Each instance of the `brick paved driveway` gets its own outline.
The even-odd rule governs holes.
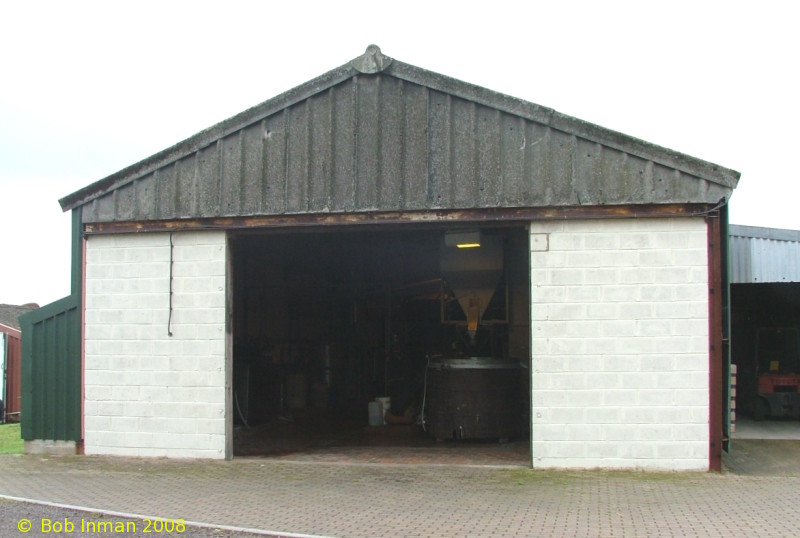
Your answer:
[[[48,458],[29,456],[0,456],[0,494],[118,512],[310,535],[361,537],[386,536],[705,536],[797,536],[800,525],[800,473],[785,466],[774,472],[752,473],[732,458],[729,471],[722,474],[699,473],[575,472],[534,471],[517,467],[368,464],[242,459],[231,462],[196,462],[95,457]]]

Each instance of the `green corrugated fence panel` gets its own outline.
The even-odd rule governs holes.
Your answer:
[[[26,440],[38,439],[76,441],[81,441],[81,394],[80,373],[81,369],[80,330],[80,311],[78,298],[71,296],[48,305],[21,318],[23,333],[22,380],[22,438]]]

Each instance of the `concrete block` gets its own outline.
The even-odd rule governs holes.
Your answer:
[[[134,385],[122,384],[111,386],[111,391],[112,399],[118,402],[139,401],[139,387]]]
[[[588,426],[586,425],[609,424],[615,424],[620,422],[621,412],[620,408],[612,407],[601,407],[596,404],[593,406],[587,407],[584,415],[586,423],[579,428],[571,428],[574,430],[579,430]],[[601,440],[600,433],[601,431],[599,427],[591,428],[592,431],[596,431],[597,435],[594,439]]]
[[[139,387],[140,401],[145,403],[149,403],[153,404],[167,402],[168,392],[168,388],[165,386],[157,385],[156,382],[158,378],[158,374],[150,374],[154,376],[154,381],[146,385]]]
[[[584,241],[584,245],[586,249],[598,251],[601,250],[618,250],[620,247],[620,242],[619,235],[615,233],[589,233],[585,235]]]
[[[708,288],[707,283],[695,283],[693,284],[686,284],[675,288],[675,300],[680,301],[707,303],[708,299]]]
[[[93,416],[87,416],[84,420],[84,427],[86,431],[107,431],[111,429],[111,417],[103,416],[91,415]]]
[[[531,395],[531,403],[534,414],[538,413],[541,415],[535,418],[538,423],[546,422],[545,417],[547,409],[555,407],[570,407],[569,397],[566,392],[562,390],[557,390],[546,384],[536,384]]]
[[[569,286],[564,286],[565,299],[567,302],[582,303],[596,303],[601,302],[605,287],[598,286],[576,285]]]
[[[563,371],[580,372],[589,374],[603,370],[603,359],[602,355],[592,355],[584,353],[569,355],[565,360],[562,358],[557,358],[558,364]],[[582,343],[582,340],[577,341]]]
[[[643,406],[630,407],[621,408],[621,422],[630,425],[637,425],[647,425],[656,423],[656,418],[658,415],[657,408],[652,406]],[[667,438],[671,438],[668,431],[666,437]]]
[[[672,322],[673,330],[673,334],[680,335],[685,335],[704,336],[707,334],[708,326],[708,321],[705,319],[677,319]]]
[[[532,233],[530,236],[530,247],[531,251],[538,252],[545,252],[549,250],[549,234],[543,233]]]
[[[708,268],[705,266],[693,266],[688,268],[689,275],[687,282],[695,283],[700,284],[708,282]]]
[[[139,430],[139,421],[137,417],[125,416],[115,416],[111,418],[111,428],[109,431],[116,433],[135,432]]]
[[[674,251],[675,265],[679,266],[694,267],[707,267],[708,259],[707,254],[707,250],[705,247],[677,250]]]
[[[197,433],[202,434],[211,434],[219,436],[220,435],[224,436],[225,432],[225,421],[222,417],[217,419],[199,419],[195,421]]]
[[[663,372],[656,373],[650,372],[624,372],[620,374],[621,387],[627,390],[649,390],[657,388],[664,388],[662,380]]]
[[[656,420],[658,423],[675,425],[690,424],[695,422],[691,407],[679,406],[668,406],[666,407],[657,407],[653,408],[656,415]]]
[[[548,423],[565,425],[570,424],[586,424],[585,413],[586,413],[586,409],[582,407],[557,407],[549,410],[547,414],[548,418]]]
[[[620,234],[619,240],[620,250],[637,250],[653,248],[656,244],[655,234],[646,232],[629,232]]]
[[[673,371],[672,354],[665,354],[661,355],[657,354],[652,354],[641,357],[640,368],[641,372],[654,372]]]
[[[148,432],[154,434],[154,439],[156,439],[162,434],[170,433],[171,419],[160,414],[153,414],[155,415],[140,418],[139,423],[141,431]]]
[[[549,247],[550,251],[565,251],[570,252],[583,249],[585,236],[579,233],[572,234],[570,233],[551,233],[549,240]]]
[[[567,252],[565,265],[568,267],[587,269],[587,272],[593,271],[600,267],[601,261],[597,251],[587,250],[585,251],[573,251]]]
[[[688,441],[703,442],[708,440],[709,434],[709,428],[708,423],[698,424],[690,424],[672,424],[672,439],[676,441]]]
[[[638,301],[640,297],[640,287],[634,285],[630,285],[623,282],[613,285],[608,285],[595,288],[598,293],[602,297],[602,302],[606,303],[625,303]],[[595,302],[601,303],[601,301],[596,299]]]
[[[675,391],[671,390],[655,389],[657,390],[652,390],[640,391],[639,396],[640,405],[647,407],[668,406],[674,405],[675,401],[674,397],[677,398],[681,405],[692,405],[689,401],[683,400],[681,396],[675,395]]]
[[[30,455],[65,456],[73,455],[77,453],[76,448],[76,443],[73,441],[51,440],[26,440],[24,443],[24,453]]]
[[[671,442],[662,442],[654,445],[655,453],[655,457],[663,459],[678,460],[702,460],[707,466],[708,454],[708,447],[705,443],[703,451],[696,450],[701,443],[693,443],[674,441]]]
[[[546,252],[531,252],[531,267],[535,269],[538,268],[544,268],[548,270],[553,267],[562,267],[567,265],[566,258],[567,260],[567,251],[550,251]]]
[[[563,286],[551,286],[534,283],[531,290],[531,298],[534,309],[543,304],[567,302],[568,295],[567,297],[568,289]]]
[[[647,442],[631,442],[624,445],[628,453],[628,457],[635,460],[647,460],[656,458],[656,447],[653,443]]]
[[[616,388],[612,390],[604,390],[603,393],[602,404],[606,406],[629,407],[638,405],[638,389],[622,389]]]
[[[588,455],[588,448],[586,442],[576,441],[553,441],[548,443],[548,448],[561,459],[570,459],[583,458]]]
[[[622,282],[620,278],[620,273],[617,268],[599,267],[594,269],[588,270],[584,273],[584,284],[589,285],[616,285]]]
[[[581,390],[572,390],[566,395],[570,406],[579,407],[584,407],[587,414],[593,412],[597,409],[603,409],[603,402],[605,389],[585,389]],[[596,421],[589,420],[590,423]]]
[[[563,268],[552,268],[550,271],[550,281],[551,285],[562,286],[579,286],[584,284],[584,269],[576,269],[569,266]]]
[[[136,448],[151,447],[154,443],[153,434],[148,432],[127,432],[124,437],[124,445],[131,448]]]
[[[605,443],[598,443],[602,438],[602,426],[599,424],[592,424],[592,422],[604,422],[600,420],[592,420],[590,415],[587,413],[588,423],[579,425],[569,425],[565,430],[567,441],[574,441],[588,443],[591,447],[586,451],[593,456],[599,456],[597,449],[598,444],[602,446]]]
[[[129,401],[125,403],[125,416],[130,417],[135,417],[140,420],[143,418],[157,416],[159,412],[159,405],[153,403],[148,401]]]
[[[617,250],[615,251],[601,251],[599,255],[600,257],[600,266],[605,267],[634,267],[639,265],[640,250]]]
[[[600,334],[596,336],[613,337],[632,337],[637,336],[638,333],[636,320],[605,320],[599,325],[600,329]]]
[[[676,400],[680,402],[681,405],[691,407],[700,407],[708,405],[709,391],[707,384],[701,388],[683,389],[676,391]]]
[[[548,319],[553,320],[564,320],[568,321],[577,320],[583,320],[588,318],[586,305],[581,303],[563,303],[549,305],[547,308]]]
[[[629,285],[638,284],[645,284],[662,283],[662,281],[657,278],[657,270],[653,268],[643,267],[621,267],[616,270],[618,274],[618,278],[619,282]]]
[[[605,336],[603,328],[611,322],[607,321],[601,321],[578,319],[573,319],[573,320],[565,323],[565,332],[564,337],[581,338],[591,339]]]
[[[550,375],[550,382],[553,388],[565,390],[577,390],[581,389],[592,388],[588,383],[587,374],[580,372],[573,372],[569,373],[559,372],[558,373],[544,374],[539,375]]]

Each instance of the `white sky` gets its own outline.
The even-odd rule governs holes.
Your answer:
[[[224,119],[350,61],[373,43],[398,60],[505,93],[742,172],[742,179],[730,202],[731,223],[800,229],[800,211],[796,210],[799,176],[795,157],[800,114],[798,72],[800,48],[799,17],[792,1],[536,1],[446,2],[407,0],[400,2],[334,2],[158,1],[0,2],[0,221],[3,246],[0,256],[0,303],[51,302],[69,293],[70,216],[61,212],[57,199],[142,159]]]

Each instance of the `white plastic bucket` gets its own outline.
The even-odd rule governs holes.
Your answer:
[[[368,410],[369,426],[379,426],[383,425],[382,407],[380,403],[376,401],[368,402]]]
[[[386,413],[390,411],[391,405],[391,397],[379,397],[375,399],[381,406],[381,418],[382,424],[387,424],[385,419]]]

